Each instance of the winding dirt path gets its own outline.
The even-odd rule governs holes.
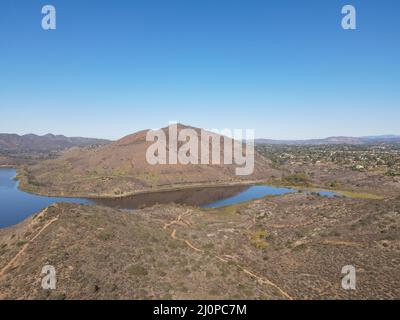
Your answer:
[[[268,285],[278,290],[282,296],[283,296],[287,299],[292,300],[294,299],[286,292],[276,284],[270,280],[266,278],[257,275],[247,269],[234,261],[236,265],[245,273],[251,277],[257,280],[259,283]],[[184,214],[180,214],[176,219],[164,225],[162,229],[166,230],[170,227],[176,224],[184,226],[190,226],[191,222],[182,218],[186,217],[191,215],[191,213],[188,209]],[[193,250],[197,252],[206,253],[205,251],[196,247],[190,242],[187,240],[176,236],[176,229],[173,229],[171,233],[171,239],[178,240],[183,242],[189,247]],[[220,256],[216,255],[212,255],[217,259],[225,263],[229,263],[233,259],[225,259]],[[224,254],[224,257],[232,258],[229,256]]]
[[[48,222],[36,233],[34,237],[31,238],[28,242],[24,244],[14,257],[0,270],[0,280],[4,276],[6,271],[12,266],[13,266],[16,261],[26,250],[31,243],[44,231],[52,224],[57,221],[60,217],[55,217]],[[41,215],[44,215],[45,212],[42,212]]]

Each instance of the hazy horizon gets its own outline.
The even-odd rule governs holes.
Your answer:
[[[300,140],[298,141],[305,140],[311,140],[324,139],[336,137],[364,138],[373,137],[380,137],[389,136],[400,137],[400,134],[390,133],[385,134],[371,134],[360,136],[338,135],[320,137],[302,138],[291,138],[285,139],[266,137],[260,137],[256,136],[255,139],[258,140],[262,139],[269,140],[293,141]],[[62,133],[55,133],[47,132],[42,134],[38,134],[34,132],[21,133],[11,132],[0,132],[0,134],[16,134],[20,136],[23,136],[32,134],[38,136],[44,136],[50,134],[56,136],[64,136],[70,138],[78,137],[83,138],[104,139],[113,141],[118,140],[128,135],[130,135],[142,130],[151,129],[157,129],[155,128],[147,128],[128,133],[122,136],[115,138],[110,138],[98,136],[92,136],[70,135],[66,135]],[[215,128],[201,128],[207,130],[212,130]],[[231,127],[226,129],[232,129]]]

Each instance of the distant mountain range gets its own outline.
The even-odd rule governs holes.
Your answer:
[[[262,139],[256,139],[255,143],[259,145],[266,144],[273,144],[277,145],[281,144],[292,145],[325,145],[344,144],[361,145],[365,144],[384,143],[400,143],[400,135],[381,135],[379,136],[350,137],[343,136],[331,137],[320,139],[296,140],[284,140]]]
[[[68,137],[61,135],[57,135],[49,134],[41,136],[33,134],[20,135],[14,134],[0,134],[0,151],[21,152],[46,152],[64,150],[73,147],[79,147],[93,145],[103,145],[108,143],[111,141],[100,139],[87,138],[79,137]]]

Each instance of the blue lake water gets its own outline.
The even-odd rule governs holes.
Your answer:
[[[288,188],[268,186],[261,185],[259,186],[253,186],[249,187],[244,191],[240,193],[230,197],[220,200],[207,204],[200,206],[203,208],[216,208],[234,204],[256,199],[262,198],[269,195],[281,195],[289,193],[297,192],[297,190]]]
[[[61,202],[65,202],[81,204],[97,204],[122,209],[132,210],[142,207],[165,203],[175,203],[199,206],[203,208],[216,208],[261,198],[270,195],[280,195],[297,192],[298,190],[289,188],[260,185],[254,186],[241,186],[188,189],[163,192],[148,193],[119,199],[101,199],[91,200],[79,198],[45,197],[24,192],[18,189],[18,183],[14,178],[16,175],[16,170],[11,168],[0,168],[0,228],[2,228],[14,225],[22,221],[29,216],[41,210],[54,203]],[[336,196],[335,192],[319,191],[317,194],[330,197]]]
[[[24,192],[18,189],[18,182],[13,179],[16,175],[16,170],[11,168],[0,168],[0,228],[2,228],[14,225],[22,221],[29,216],[40,211],[50,205],[57,202],[66,202],[84,204],[89,204],[93,202],[85,199],[71,198],[64,198],[40,196]]]
[[[250,186],[245,190],[233,196],[206,204],[200,206],[203,208],[217,208],[244,202],[265,197],[269,195],[280,195],[297,192],[300,190],[289,188],[260,185],[256,186]],[[325,191],[319,191],[315,192],[305,191],[303,192],[310,193],[314,193],[326,197],[335,197],[339,195],[335,192]]]

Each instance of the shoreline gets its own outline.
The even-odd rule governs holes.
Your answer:
[[[19,185],[19,189],[22,191],[41,196],[52,197],[75,198],[83,198],[91,200],[101,199],[112,200],[119,200],[128,198],[133,197],[139,195],[149,195],[159,193],[165,193],[177,191],[181,191],[194,189],[217,188],[224,188],[246,186],[252,186],[256,185],[260,183],[259,181],[251,181],[247,182],[243,182],[218,184],[197,184],[183,185],[167,187],[162,187],[155,189],[148,189],[138,190],[133,192],[118,196],[106,194],[102,195],[84,195],[80,194],[72,195],[66,195],[59,193],[54,193],[34,192],[28,189],[24,188]],[[21,180],[17,179],[19,182]]]
[[[159,193],[164,193],[196,189],[213,188],[224,188],[246,186],[264,185],[274,187],[281,187],[304,191],[310,191],[315,192],[322,191],[333,192],[346,197],[360,199],[370,199],[381,200],[387,197],[363,191],[357,191],[334,189],[324,186],[311,185],[309,186],[294,185],[282,184],[276,181],[260,180],[239,181],[227,183],[195,183],[183,185],[175,185],[163,187],[159,187],[155,189],[147,189],[139,190],[117,196],[108,194],[94,195],[77,194],[73,195],[71,194],[67,195],[60,193],[51,193],[32,191],[27,188],[21,187],[21,181],[18,177],[18,168],[14,166],[0,166],[0,168],[7,168],[16,170],[16,176],[15,178],[18,182],[18,189],[22,191],[40,196],[50,197],[79,198],[91,200],[114,200],[116,201],[140,195],[149,195]]]
[[[281,188],[287,188],[300,191],[320,192],[323,191],[335,193],[345,197],[357,199],[365,199],[382,200],[386,198],[383,196],[367,192],[363,192],[344,190],[333,189],[325,187],[312,185],[313,186],[301,186],[282,184],[265,181],[249,181],[247,182],[226,183],[216,184],[194,184],[181,186],[163,187],[156,189],[150,189],[140,190],[119,196],[107,195],[74,195],[52,194],[54,195],[43,193],[33,192],[20,187],[18,183],[18,188],[22,191],[42,196],[51,197],[76,198],[81,198],[91,200],[113,200],[117,201],[140,195],[148,195],[160,193],[164,193],[197,189],[202,189],[225,188],[245,186],[249,187],[259,185]]]
[[[325,186],[321,187],[316,185],[305,186],[301,186],[282,184],[272,182],[270,183],[263,183],[263,185],[267,185],[277,187],[284,187],[304,191],[319,192],[323,191],[336,193],[345,197],[356,199],[363,199],[382,200],[388,197],[371,193],[362,191],[354,191],[339,189],[333,189]]]

